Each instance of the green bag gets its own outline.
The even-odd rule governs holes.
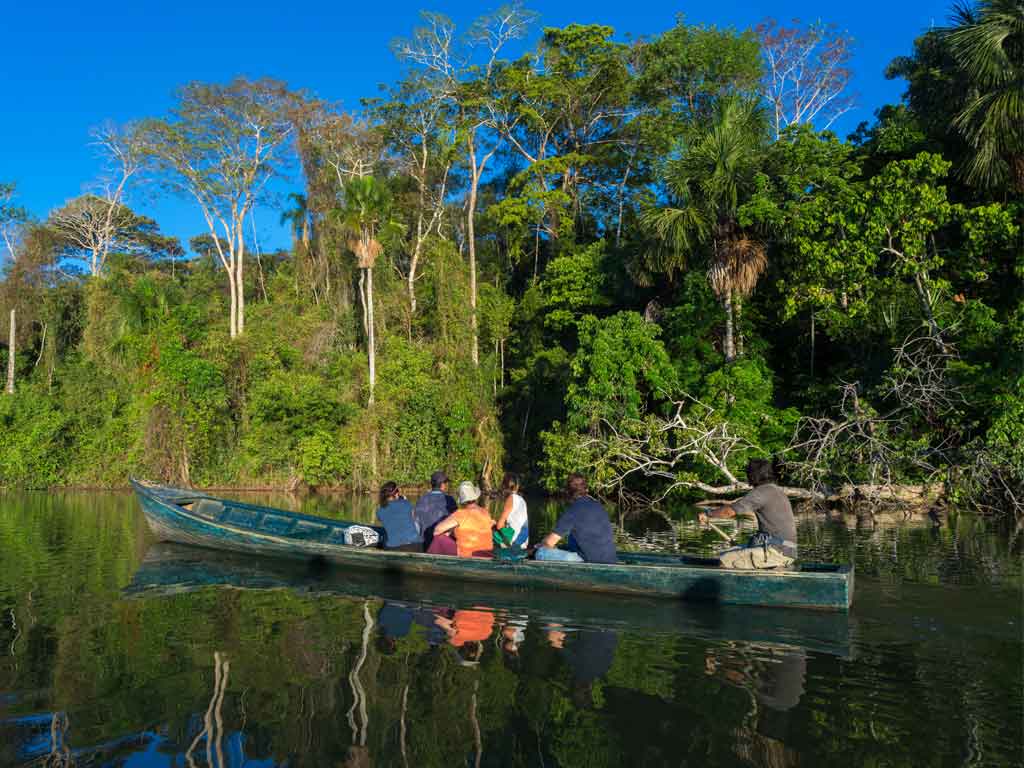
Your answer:
[[[512,527],[506,526],[500,529],[495,529],[492,533],[492,538],[495,546],[504,549],[511,547],[515,531]]]

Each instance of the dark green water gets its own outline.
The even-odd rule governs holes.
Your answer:
[[[903,766],[1020,765],[1023,723],[1021,555],[981,521],[962,517],[939,528],[913,521],[800,520],[800,545],[807,556],[857,562],[857,590],[851,615],[688,606],[672,603],[494,590],[448,583],[386,580],[241,559],[152,542],[133,498],[126,494],[0,494],[0,765],[292,766]],[[714,536],[690,526],[649,519],[622,533],[624,546],[710,549]],[[266,499],[279,505],[366,519],[368,501]],[[536,534],[554,513],[530,507]]]

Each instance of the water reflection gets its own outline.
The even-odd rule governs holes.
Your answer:
[[[838,522],[801,523],[801,547],[857,560],[858,594],[850,616],[527,591],[340,571],[324,571],[150,543],[130,496],[0,496],[0,765],[319,766],[542,765],[546,766],[821,765],[841,755],[845,764],[1014,764],[1020,753],[1022,708],[1019,560],[982,528],[850,527]],[[673,547],[690,548],[684,528],[656,535],[675,535]]]

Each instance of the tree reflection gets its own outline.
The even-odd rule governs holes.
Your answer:
[[[1020,752],[1022,710],[1019,594],[862,581],[853,618],[690,607],[668,603],[475,589],[468,585],[402,581],[385,590],[383,580],[346,572],[316,579],[270,565],[195,551],[177,561],[164,550],[143,554],[127,505],[98,511],[81,504],[40,503],[28,513],[4,508],[0,497],[0,765],[43,764],[43,759],[119,765],[129,761],[221,768],[259,759],[264,765],[544,766],[819,765],[840,753],[849,764],[945,764],[954,756],[1010,765]],[[881,557],[886,546],[900,549],[889,561],[910,574],[943,572],[945,556],[919,547],[948,543],[903,532],[871,542],[862,557]],[[960,530],[959,553],[986,552],[1002,569],[1013,570],[995,549]],[[823,546],[850,547],[857,532],[839,528]]]

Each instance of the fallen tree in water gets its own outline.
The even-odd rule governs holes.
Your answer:
[[[952,343],[925,334],[910,337],[894,351],[893,363],[881,387],[870,393],[885,409],[873,406],[858,383],[840,384],[833,414],[800,418],[787,448],[776,457],[782,491],[795,500],[848,505],[892,506],[932,508],[949,500],[984,513],[1008,513],[1024,521],[1023,470],[998,457],[978,440],[964,444],[962,435],[943,429],[945,418],[963,404],[963,394],[948,372],[957,355]],[[606,420],[578,446],[593,474],[598,491],[628,505],[655,505],[675,493],[694,491],[715,496],[734,496],[748,491],[750,486],[737,476],[745,457],[767,453],[736,432],[716,409],[689,396],[673,401],[663,414],[647,413],[640,418],[613,424]],[[913,437],[923,431],[937,437],[925,443]]]

